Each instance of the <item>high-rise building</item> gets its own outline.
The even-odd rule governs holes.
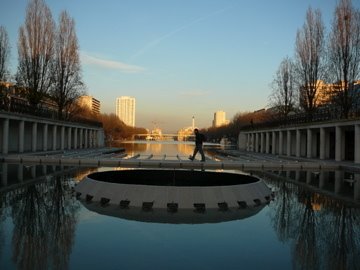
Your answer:
[[[116,114],[119,119],[123,121],[126,125],[130,126],[135,127],[135,98],[127,96],[122,96],[116,99]]]
[[[95,114],[99,114],[100,112],[100,101],[91,96],[80,96],[78,100],[78,104],[83,107],[86,107]]]
[[[218,111],[214,113],[213,126],[214,127],[219,127],[223,125],[225,125],[229,123],[229,120],[226,120],[226,113],[223,111]]]

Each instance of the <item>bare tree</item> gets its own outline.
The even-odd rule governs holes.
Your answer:
[[[55,26],[52,17],[51,12],[43,0],[32,0],[27,7],[25,23],[19,29],[18,52],[18,69],[16,77],[18,85],[27,89],[26,94],[29,103],[36,108],[44,97],[48,92],[51,84],[50,67],[53,56],[54,38],[54,30]]]
[[[289,112],[293,110],[295,106],[295,84],[294,69],[294,65],[289,57],[282,60],[278,69],[275,77],[272,83],[273,92],[270,98],[270,105],[275,108],[277,113],[282,116],[288,116]]]
[[[354,89],[354,84],[356,80],[359,80],[360,72],[360,12],[352,6],[351,0],[341,0],[335,10],[332,25],[332,29],[329,38],[328,54],[329,74],[330,80],[334,83],[333,92],[333,101],[341,110],[341,116],[347,118],[353,107],[358,102],[359,94]]]
[[[316,99],[320,81],[325,74],[324,55],[325,57],[324,42],[324,27],[321,13],[318,9],[314,11],[310,8],[309,8],[306,15],[306,20],[302,29],[297,32],[295,53],[296,57],[295,63],[296,71],[296,76],[299,89],[299,97],[300,107],[308,113],[310,118],[313,114],[317,105],[317,101]]]
[[[4,26],[0,26],[0,82],[2,81],[6,81],[8,74],[8,68],[7,66],[10,53],[10,48],[8,36],[7,32]]]
[[[58,29],[56,34],[55,55],[53,65],[53,81],[54,83],[51,90],[51,95],[58,108],[58,117],[61,119],[69,117],[70,107],[83,92],[83,84],[81,80],[81,69],[78,51],[78,43],[75,28],[75,23],[73,19],[69,17],[66,11],[63,11],[60,16]]]

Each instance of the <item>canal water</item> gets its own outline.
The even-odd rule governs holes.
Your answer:
[[[118,170],[123,168],[89,168],[58,166],[29,166],[1,163],[0,204],[0,269],[263,269],[360,269],[360,208],[354,181],[347,181],[343,179],[358,179],[358,175],[351,172],[342,172],[343,180],[340,185],[336,182],[340,172],[294,172],[266,171],[250,172],[231,171],[235,173],[245,173],[260,176],[273,191],[275,196],[268,204],[260,207],[250,215],[242,215],[230,220],[225,217],[226,213],[219,211],[217,219],[206,221],[206,213],[194,213],[194,222],[159,222],[150,218],[132,217],[109,215],[98,206],[98,211],[94,211],[84,202],[77,200],[74,187],[87,174],[95,171]],[[189,156],[193,150],[193,143],[172,143],[143,142],[122,144],[129,156],[140,155],[142,158],[153,154],[156,158],[165,157],[169,159]],[[211,152],[207,150],[207,156],[212,156]],[[202,215],[199,220],[196,215]]]

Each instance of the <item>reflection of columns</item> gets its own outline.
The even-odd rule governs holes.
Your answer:
[[[23,171],[24,167],[23,169],[23,164],[18,164],[17,179],[18,177],[19,182],[22,182],[23,180]]]
[[[276,133],[274,130],[272,133],[272,152],[271,150],[272,154],[274,154],[275,156],[276,152]]]
[[[36,179],[36,165],[35,165],[31,167],[31,177],[34,179]]]
[[[280,130],[279,133],[279,155],[283,155],[283,131]]]
[[[63,150],[64,150],[65,138],[65,127],[63,126],[61,126],[61,140],[60,149]]]
[[[359,200],[360,198],[360,174],[354,174],[354,181],[355,179],[354,186],[354,198],[355,200]]]
[[[70,127],[68,127],[68,138],[67,149],[69,149],[70,151],[71,147],[71,141],[72,143],[71,138],[72,140],[71,136],[72,128]]]
[[[57,149],[57,127],[55,124],[53,127],[53,147],[52,147],[54,151]]]
[[[44,124],[43,129],[43,151],[47,151],[48,139],[48,124]]]
[[[322,189],[324,188],[325,184],[325,173],[324,171],[320,171],[319,178],[319,188]]]
[[[299,129],[297,129],[296,132],[296,157],[300,157],[301,155],[301,133]]]
[[[335,131],[335,159],[336,161],[340,161],[343,160],[343,131],[341,127],[340,126],[336,126]]]
[[[18,145],[19,143],[19,150],[18,148],[19,153],[23,153],[24,151],[24,127],[25,123],[22,119],[20,122],[19,120],[19,140]]]
[[[37,124],[35,121],[32,125],[32,151],[35,152],[36,152],[37,148]]]
[[[7,186],[8,174],[8,164],[6,163],[2,163],[2,167],[1,180],[2,186],[5,187]]]
[[[312,158],[312,131],[311,129],[307,129],[307,158]]]
[[[312,176],[312,172],[310,171],[306,171],[306,182],[307,184],[311,184]]]
[[[9,135],[9,119],[4,119],[3,122],[3,135],[2,152],[3,154],[7,154],[8,152]]]
[[[325,128],[321,127],[320,130],[320,159],[325,159],[325,144],[326,146],[325,137]]]
[[[265,137],[266,135],[265,140],[266,140],[265,149],[266,153],[269,154],[270,152],[270,132],[266,132]]]
[[[338,170],[336,171],[335,172],[335,181],[334,192],[336,193],[340,193],[344,177],[344,172],[342,171]]]
[[[289,129],[287,132],[287,156],[291,156],[291,132]]]
[[[356,163],[360,163],[360,126],[358,123],[356,126],[355,124],[355,128],[354,135],[355,136],[354,147],[355,152],[354,155],[354,162]]]

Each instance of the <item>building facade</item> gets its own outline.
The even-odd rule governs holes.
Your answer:
[[[225,125],[229,123],[229,120],[226,120],[226,113],[223,111],[218,111],[214,113],[213,126],[214,127],[219,127],[223,125]]]
[[[80,98],[79,96],[78,102],[80,106],[88,108],[92,112],[95,114],[99,114],[100,112],[100,101],[91,96],[81,96]]]
[[[116,116],[127,125],[130,126],[135,127],[135,104],[136,106],[135,98],[127,96],[122,96],[116,99]]]

